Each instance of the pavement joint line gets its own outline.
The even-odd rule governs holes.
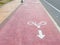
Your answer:
[[[58,9],[54,6],[45,0],[43,1],[53,8],[60,13],[60,10]]]
[[[43,4],[40,2],[42,5],[45,11],[52,21],[60,33],[60,28],[56,22],[48,12],[46,9],[47,8],[44,8]]]

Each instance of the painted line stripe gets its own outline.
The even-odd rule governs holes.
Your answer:
[[[44,7],[42,3],[40,2],[42,5],[45,11],[53,22],[55,26],[56,26],[59,32],[60,32],[60,28],[53,18],[52,17]]]
[[[54,6],[45,0],[43,1],[53,8],[60,13],[60,10],[58,9]]]

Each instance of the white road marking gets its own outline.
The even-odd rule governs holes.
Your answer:
[[[29,25],[33,25],[37,27],[37,28],[41,28],[40,27],[47,24],[47,22],[43,21],[39,22],[41,23],[32,22],[34,21],[30,21],[26,23]]]
[[[41,32],[43,31],[39,30],[38,31],[39,34],[37,36],[42,39],[46,36]]]
[[[47,25],[47,22],[46,21],[42,21],[38,24],[41,25]]]
[[[41,2],[40,3],[43,7],[43,8],[50,18],[57,28],[60,33],[60,28],[56,22],[48,12],[44,7]]]
[[[40,28],[40,24],[39,26],[36,22],[30,21],[26,24],[37,26],[35,27]]]
[[[58,9],[54,6],[45,0],[43,1],[53,8],[60,13],[60,10]]]

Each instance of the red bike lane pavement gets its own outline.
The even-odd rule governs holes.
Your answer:
[[[51,20],[48,15],[45,11],[44,8],[41,3],[34,3],[28,2],[30,3],[26,3],[22,5],[18,8],[16,12],[15,11],[13,15],[9,20],[3,27],[0,32],[0,45],[60,45],[60,32],[59,34],[58,30],[54,24]],[[44,36],[42,39],[43,34]]]

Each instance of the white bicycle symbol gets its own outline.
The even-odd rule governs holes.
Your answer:
[[[47,24],[47,22],[43,21],[42,21],[38,23],[31,21],[27,22],[28,25],[33,25],[37,27],[37,28],[41,28],[40,27]]]

